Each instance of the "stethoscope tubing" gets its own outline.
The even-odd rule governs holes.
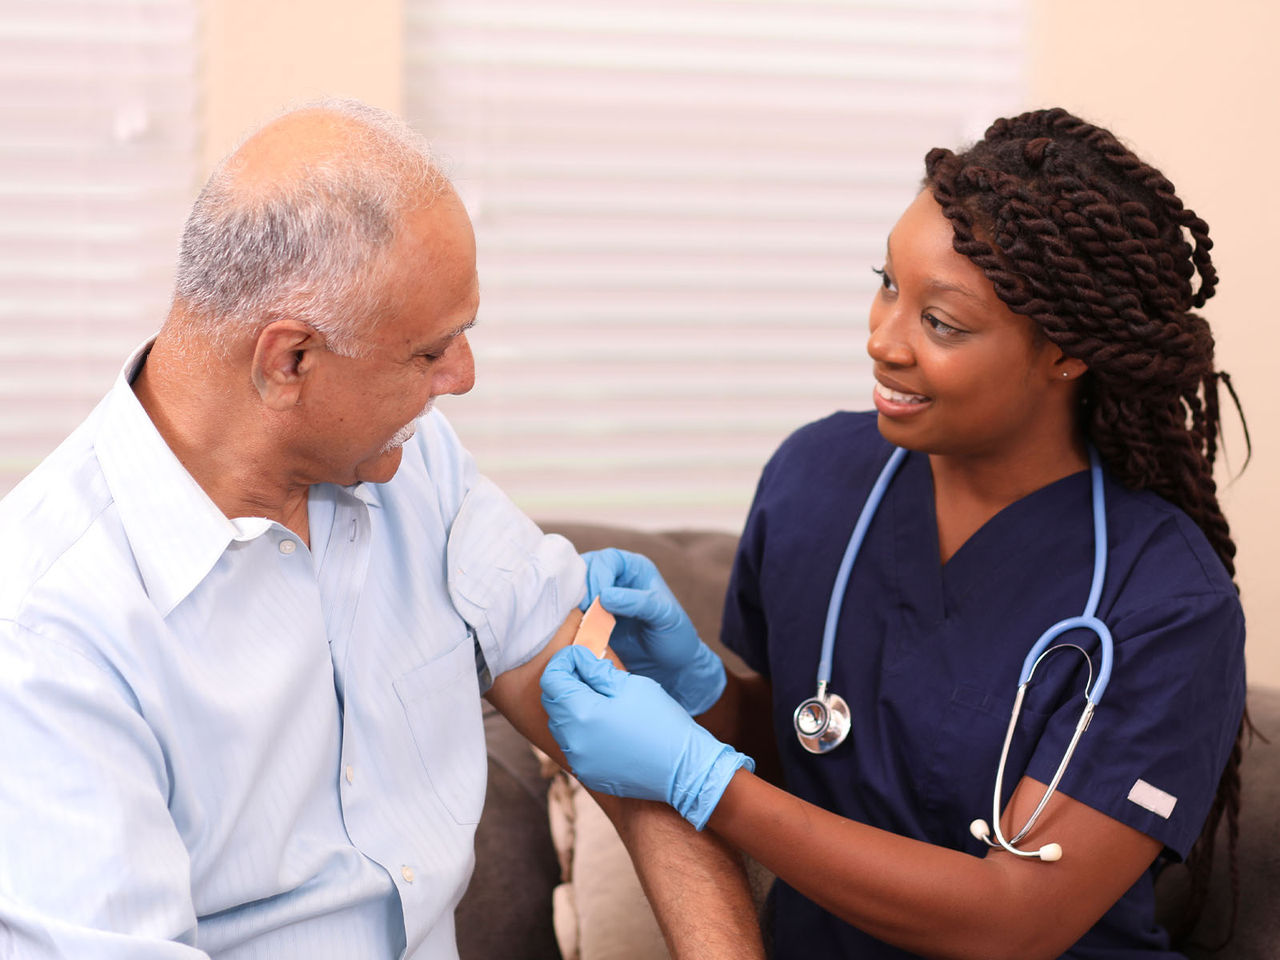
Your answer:
[[[896,447],[876,480],[855,524],[854,529],[843,555],[832,590],[825,619],[821,654],[817,677],[820,693],[830,685],[835,639],[841,609],[853,567],[866,533],[890,483],[907,454],[906,448]]]
[[[1099,638],[1101,660],[1097,678],[1086,692],[1086,699],[1096,707],[1109,684],[1114,658],[1114,644],[1109,628],[1096,616],[1106,575],[1108,533],[1100,458],[1096,450],[1090,446],[1091,497],[1094,540],[1094,557],[1090,590],[1084,611],[1080,616],[1067,618],[1051,626],[1038,639],[1024,659],[1018,682],[1020,688],[1028,683],[1039,660],[1056,638],[1072,629],[1082,628],[1092,630]]]
[[[1094,558],[1089,595],[1082,615],[1062,619],[1043,632],[1024,659],[1011,715],[1002,746],[993,793],[991,831],[979,820],[972,824],[974,835],[1017,856],[1056,860],[1061,856],[1061,846],[1049,843],[1036,851],[1022,851],[1015,846],[1030,832],[1057,789],[1080,740],[1109,684],[1114,658],[1114,643],[1108,626],[1096,615],[1105,581],[1108,540],[1102,469],[1098,452],[1090,446],[1091,501],[1094,539]],[[1050,653],[1063,648],[1074,648],[1084,656],[1089,668],[1084,707],[1070,741],[1046,790],[1023,827],[1011,838],[1006,838],[1000,823],[1000,808],[1007,760],[1028,684],[1041,660]],[[803,746],[812,753],[826,753],[838,746],[848,732],[847,721],[842,731],[828,731],[829,706],[845,702],[829,691],[836,631],[853,566],[869,527],[889,485],[908,452],[903,448],[895,448],[876,480],[859,515],[837,572],[825,618],[816,696],[802,703],[792,718]],[[1101,661],[1096,679],[1093,675],[1093,660],[1077,643],[1053,644],[1059,636],[1076,629],[1088,629],[1098,637]],[[821,728],[815,734],[801,730],[801,712],[812,703],[821,715]]]

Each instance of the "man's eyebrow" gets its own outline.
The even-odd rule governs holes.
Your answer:
[[[437,349],[442,345],[446,344],[476,326],[478,322],[478,316],[453,330],[434,339],[419,349],[433,351]]]
[[[448,335],[448,339],[453,339],[478,325],[478,315],[472,317],[469,321],[456,329]]]

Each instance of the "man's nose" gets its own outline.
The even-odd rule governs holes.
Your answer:
[[[434,395],[450,394],[455,395],[465,394],[473,388],[475,381],[475,368],[474,359],[467,336],[460,333],[449,346],[443,357],[437,371],[437,378],[433,391]]]

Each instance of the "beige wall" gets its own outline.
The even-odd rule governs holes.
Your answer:
[[[1251,679],[1280,685],[1280,594],[1275,557],[1280,540],[1280,438],[1280,319],[1269,314],[1280,302],[1269,287],[1277,272],[1280,193],[1269,182],[1280,148],[1280,62],[1274,43],[1280,31],[1280,6],[1265,0],[1230,0],[1211,6],[1191,0],[1035,0],[1031,80],[1034,105],[1060,104],[1113,130],[1174,181],[1182,198],[1210,224],[1222,286],[1204,310],[1217,335],[1219,365],[1232,374],[1248,418],[1255,454],[1245,473],[1231,484],[1220,470],[1222,498],[1238,547],[1238,576],[1249,625],[1248,653]],[[1232,411],[1226,412],[1229,461],[1236,472],[1243,458],[1243,446]]]
[[[243,133],[288,104],[326,96],[351,96],[398,113],[402,105],[402,51],[403,13],[401,0],[276,0],[205,0],[203,11],[204,135],[201,152],[206,170],[237,143]]]
[[[1250,627],[1250,667],[1253,679],[1280,684],[1280,587],[1273,586],[1273,545],[1280,541],[1280,418],[1280,377],[1274,360],[1280,352],[1280,320],[1272,319],[1268,278],[1276,272],[1273,225],[1280,221],[1280,192],[1268,186],[1270,164],[1280,153],[1280,126],[1274,122],[1280,85],[1280,59],[1271,47],[1280,30],[1280,15],[1268,0],[1225,0],[1209,14],[1204,3],[1187,0],[1032,0],[1031,100],[1034,105],[1057,103],[1110,127],[1169,175],[1185,198],[1212,226],[1223,286],[1205,310],[1218,333],[1220,365],[1232,373],[1248,413],[1255,452],[1247,473],[1224,490],[1224,501],[1239,544],[1239,576]],[[330,94],[356,96],[396,111],[402,104],[402,0],[273,0],[207,0],[205,16],[205,132],[203,151],[206,167],[233,145],[243,131],[289,102]],[[1233,466],[1239,466],[1243,445],[1234,429],[1228,437]]]

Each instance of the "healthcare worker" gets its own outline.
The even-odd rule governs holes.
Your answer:
[[[665,800],[775,871],[771,924],[777,958],[1178,957],[1154,917],[1153,878],[1164,863],[1189,858],[1198,877],[1219,818],[1235,816],[1244,693],[1244,620],[1232,581],[1234,548],[1211,479],[1220,422],[1212,335],[1198,311],[1217,285],[1206,224],[1182,205],[1170,183],[1108,133],[1057,108],[998,121],[966,152],[930,151],[923,189],[891,230],[869,321],[875,413],[839,413],[795,432],[766,465],[741,541],[726,602],[722,639],[757,672],[749,678],[727,675],[646,559],[612,550],[589,556],[589,592],[620,617],[613,644],[631,673],[572,648],[554,657],[541,681],[552,730],[581,780],[606,792]],[[1049,653],[1023,664],[1042,634]]]

